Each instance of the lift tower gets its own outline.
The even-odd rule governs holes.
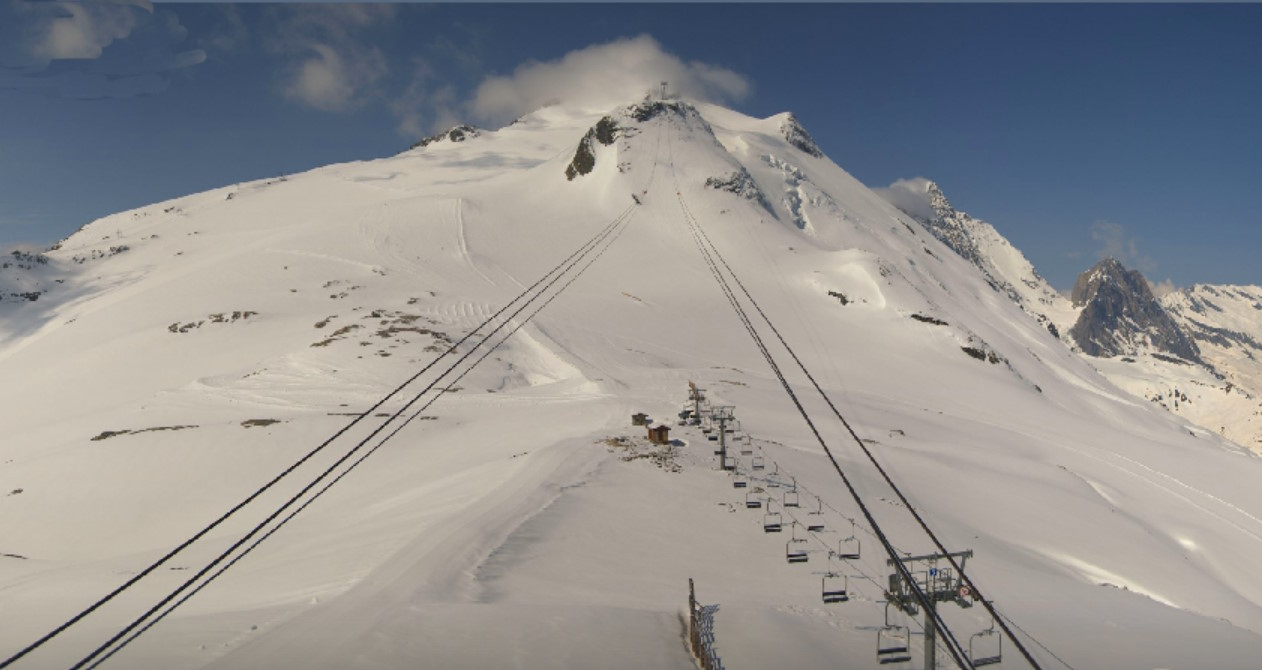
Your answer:
[[[730,470],[735,469],[735,464],[729,465],[727,454],[726,435],[728,431],[728,424],[735,420],[733,406],[719,406],[713,408],[711,412],[711,420],[718,423],[718,438],[719,444],[720,468],[723,470]]]
[[[938,562],[947,558],[947,554],[926,554],[898,559],[924,595],[927,607],[924,618],[924,669],[932,670],[936,669],[936,643],[937,629],[935,617],[936,604],[940,602],[952,602],[963,608],[973,607],[973,598],[968,588],[950,566],[938,568]],[[912,617],[919,613],[919,601],[912,587],[903,576],[903,571],[896,570],[889,578],[888,602]],[[960,571],[964,569],[965,560],[973,556],[972,549],[948,554],[959,560]],[[887,565],[895,566],[895,559],[887,559]]]

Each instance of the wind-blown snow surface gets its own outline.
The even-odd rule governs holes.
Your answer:
[[[863,558],[845,566],[854,599],[838,606],[820,604],[820,572],[857,511],[709,275],[680,215],[680,196],[806,364],[950,548],[975,550],[967,571],[1003,613],[1076,668],[1251,668],[1262,651],[1262,581],[1254,561],[1262,547],[1262,463],[1249,453],[1115,387],[918,225],[832,163],[790,146],[780,117],[758,120],[713,106],[683,106],[637,122],[623,110],[612,114],[624,131],[612,145],[595,145],[595,170],[567,182],[564,170],[596,116],[547,107],[502,130],[375,160],[204,193],[101,219],[50,251],[48,290],[37,301],[0,302],[0,401],[5,435],[0,451],[0,523],[0,652],[7,656],[78,611],[196,531],[341,426],[544,273],[640,197],[626,231],[566,293],[414,424],[222,578],[109,662],[128,668],[691,667],[679,618],[691,576],[703,603],[719,605],[714,632],[726,668],[872,667],[887,566],[862,523]],[[734,411],[781,479],[796,478],[804,508],[826,517],[806,565],[785,564],[785,536],[766,534],[696,428],[675,428],[681,447],[652,453],[627,417],[641,410],[662,421],[675,415],[691,379]],[[136,588],[14,667],[68,667],[229,544],[267,509],[252,506]],[[898,549],[918,554],[932,548],[792,370],[788,376]],[[990,624],[978,607],[943,613],[961,639]],[[705,185],[744,171],[762,198]],[[328,454],[295,473],[308,479],[332,460]],[[294,484],[259,501],[273,506],[298,488]],[[1030,641],[1046,669],[1059,663]],[[1004,667],[1024,665],[1007,645]]]

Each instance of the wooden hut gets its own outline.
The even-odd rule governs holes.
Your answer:
[[[648,425],[648,415],[644,413],[636,413],[631,416],[631,421],[633,426],[644,426]]]
[[[663,424],[653,427],[649,427],[647,431],[649,442],[656,444],[669,444],[669,427]]]

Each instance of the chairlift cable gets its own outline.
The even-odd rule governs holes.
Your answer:
[[[337,461],[265,519],[205,567],[158,603],[73,666],[70,670],[79,670],[134,629],[203,576],[283,512],[330,474],[401,415],[444,377],[453,370],[527,307],[541,296],[553,285],[562,278],[616,230],[620,235],[626,224],[634,215],[635,206],[628,206],[616,218],[591,240],[581,246],[579,250],[565,260],[569,261],[573,259],[567,266],[563,260],[564,269],[560,273],[556,273],[557,267],[552,270],[494,315],[488,321],[503,313],[507,307],[517,301],[527,292],[536,287],[549,276],[556,274],[546,285],[515,310],[508,318],[493,329],[472,348],[442,373],[428,386],[416,395],[377,428]],[[466,340],[486,323],[471,332],[450,348],[444,355]],[[655,160],[646,184],[651,184],[655,175],[657,164]],[[590,267],[590,263],[585,266],[564,286],[568,287],[577,276]],[[360,418],[385,402],[389,397],[383,399]],[[6,665],[26,654],[26,651],[4,663]],[[433,366],[442,355],[426,366],[426,370]],[[422,373],[418,373],[402,386],[405,386]],[[657,143],[659,153],[660,151],[660,131]],[[401,426],[389,435],[392,435],[398,432]],[[603,249],[596,257],[603,254]],[[398,392],[397,388],[392,394]],[[0,665],[1,670],[5,665]]]
[[[211,562],[131,623],[74,665],[70,670],[79,670],[94,658],[130,632],[202,577],[282,513],[329,475],[406,411],[426,393],[434,388],[438,382],[504,327],[518,314],[536,300],[549,288],[581,261],[580,256],[548,282],[542,290],[523,303],[504,321],[489,332],[473,347],[379,426],[276,510],[234,543]],[[608,229],[601,238],[607,237],[614,229]],[[588,247],[588,253],[596,247]],[[627,220],[620,217],[618,221]]]
[[[629,206],[611,223],[535,282],[437,356],[422,368],[397,386],[362,413],[355,417],[344,426],[209,524],[153,562],[120,585],[50,631],[0,662],[0,670],[6,668],[59,635],[152,573],[181,552],[216,528],[319,453],[431,369],[441,360],[452,353],[488,324],[492,322],[578,255],[590,252],[590,248],[620,221],[631,214],[634,208]],[[387,425],[388,421],[370,435],[369,439]]]
[[[1041,667],[1028,650],[1014,635],[1004,622],[999,619],[993,605],[984,597],[971,578],[967,576],[961,566],[945,547],[941,541],[895,483],[837,408],[762,309],[752,297],[747,289],[709,239],[702,229],[701,233],[738,286],[805,375],[818,393],[822,397],[856,443],[933,543],[938,551],[942,553],[963,582],[980,601],[1035,670],[1041,670]]]
[[[684,201],[682,194],[677,187],[677,194],[685,220],[698,247],[725,295],[763,356],[822,447],[854,499],[877,534],[879,539],[912,592],[925,611],[931,613],[937,626],[950,641],[948,649],[956,663],[962,668],[972,668],[963,649],[943,620],[937,609],[929,606],[929,601],[897,554],[836,459],[776,363],[711,256],[711,251],[718,255],[717,248],[706,249],[701,240],[704,233]]]
[[[536,308],[462,372],[449,382],[425,403],[335,477],[279,522],[207,578],[160,613],[149,620],[144,625],[98,658],[86,670],[93,670],[127,646],[203,589],[269,538],[321,496],[418,417],[461,380],[536,316],[572,284],[597,260],[607,251],[626,229],[625,224],[597,253],[564,284],[545,301]]]

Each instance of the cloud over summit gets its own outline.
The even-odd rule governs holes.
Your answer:
[[[750,84],[745,77],[729,69],[696,61],[686,62],[662,49],[661,45],[651,36],[642,35],[585,47],[550,61],[529,61],[515,68],[511,75],[487,76],[477,88],[468,104],[469,110],[478,121],[491,125],[502,125],[517,117],[546,105],[558,102],[594,109],[604,109],[635,98],[667,81],[672,92],[688,97],[716,102],[728,102],[742,99],[749,93]]]

